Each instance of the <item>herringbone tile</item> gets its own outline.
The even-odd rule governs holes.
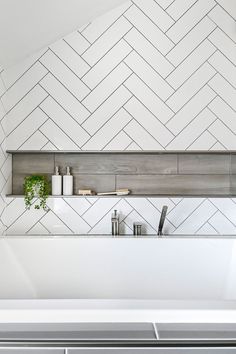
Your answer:
[[[136,0],[127,2],[39,52],[13,68],[3,71],[1,75],[7,90],[1,98],[7,112],[2,121],[4,129],[7,133],[8,149],[70,149],[123,150],[144,149],[161,150],[165,149],[212,150],[235,148],[236,120],[236,68],[235,23],[233,9],[228,5],[219,4],[214,0],[177,0],[173,1],[151,0]],[[38,121],[34,118],[36,113],[41,117]],[[43,110],[46,115],[42,120]]]

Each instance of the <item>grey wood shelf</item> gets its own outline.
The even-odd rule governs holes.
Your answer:
[[[127,195],[119,195],[121,196],[113,195],[106,195],[102,196],[96,195],[91,196],[89,195],[82,195],[62,196],[64,195],[59,196],[55,196],[49,195],[48,199],[49,198],[100,198],[150,198],[217,198],[235,198],[236,194],[218,194],[220,195],[212,194],[184,194],[186,195],[180,194],[131,194]],[[24,198],[24,195],[12,194],[7,194],[6,197],[9,198]]]
[[[117,150],[104,150],[100,151],[94,150],[85,150],[87,151],[81,150],[6,150],[7,153],[12,154],[100,154],[104,155],[109,154],[118,154],[131,155],[138,154],[142,155],[149,154],[159,155],[178,154],[183,154],[190,155],[195,154],[204,155],[208,154],[209,155],[217,155],[222,154],[227,155],[232,154],[236,154],[236,150],[227,151],[223,150],[215,151],[204,151],[198,150],[194,151],[172,150],[127,150],[123,151]]]

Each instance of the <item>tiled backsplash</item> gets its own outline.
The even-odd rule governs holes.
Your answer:
[[[7,226],[7,235],[33,235],[62,234],[66,235],[73,234],[111,234],[111,214],[114,209],[118,209],[120,216],[120,226],[122,234],[132,234],[133,222],[141,222],[143,226],[143,234],[156,234],[162,207],[164,205],[168,205],[168,212],[166,221],[164,227],[164,233],[168,234],[197,235],[217,235],[236,234],[236,198],[148,198],[128,197],[124,198],[112,197],[107,198],[87,197],[74,198],[72,197],[67,197],[63,198],[49,198],[48,204],[50,211],[46,213],[41,210],[25,210],[24,202],[23,198],[9,198],[9,203],[7,208],[3,214],[3,221]]]

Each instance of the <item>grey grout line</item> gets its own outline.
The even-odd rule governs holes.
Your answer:
[[[214,23],[217,27],[217,29],[218,29],[225,34],[226,38],[227,36],[229,40],[233,42],[233,44],[236,44],[236,41],[233,40],[220,26],[212,19],[210,15],[208,15],[208,19]]]
[[[41,134],[40,128],[50,119],[48,119],[42,123],[38,128],[37,130],[34,130],[32,134],[19,146],[18,145],[18,149],[16,150],[20,150],[23,145],[37,132],[39,131]],[[40,107],[36,107],[39,108],[40,110]]]
[[[83,80],[86,75],[90,73],[90,72],[94,70],[94,69],[97,65],[97,64],[101,62],[103,58],[105,58],[112,50],[113,49],[123,40],[125,40],[125,38],[124,38],[127,34],[128,33],[132,30],[132,28],[122,36],[119,41],[114,44],[105,54],[101,56],[99,60],[82,76],[81,75],[81,80],[84,82]],[[132,50],[132,48],[129,53],[121,59],[119,63],[116,66],[116,67],[129,55]],[[106,77],[110,74],[109,73],[113,71],[115,67],[113,67],[113,69],[109,71],[109,72],[99,83]],[[92,90],[94,90],[99,84],[96,85],[96,86],[91,89]],[[131,47],[130,44],[129,46]]]
[[[119,65],[120,66],[122,64],[128,65],[127,64],[123,62],[124,58],[125,60],[126,58],[130,53],[130,52],[122,59],[121,63],[120,61],[116,66],[114,66],[112,70],[108,73],[107,74],[92,90],[90,88],[90,92],[84,97],[83,98],[81,102],[82,102],[91,94],[93,94],[94,90],[98,88],[97,87],[109,77],[111,73],[115,71]],[[96,111],[98,107],[92,112],[93,114]],[[111,95],[107,96],[110,97],[110,96]]]
[[[47,113],[48,112],[46,112],[41,108],[43,107],[39,107],[47,116],[63,133],[68,137],[68,139],[72,141],[79,149],[80,151],[81,149],[77,143],[61,128]],[[44,124],[46,123],[45,121]]]
[[[199,230],[207,224],[210,224],[210,225],[217,233],[218,234],[220,233],[212,226],[209,221],[210,221],[210,219],[219,211],[217,210],[213,213],[214,214],[210,216],[209,219],[208,219],[196,230],[194,234],[197,234]]]
[[[204,109],[208,108],[208,105],[215,99],[217,95],[213,97],[213,99],[208,102],[207,106],[203,107],[191,120],[191,121],[187,122],[189,123],[185,125],[183,129],[181,129],[181,131],[176,135],[175,136],[165,147],[165,150],[170,144],[170,143],[174,141],[188,126],[189,128],[189,126],[199,115],[200,114],[204,111]],[[167,122],[168,124],[172,118]],[[191,100],[194,96],[190,99]],[[187,104],[189,102],[188,100]],[[175,117],[174,115],[173,119]]]
[[[52,96],[45,88],[41,86],[40,82],[39,85],[39,86],[43,88],[48,94],[49,95],[45,98],[51,97],[50,98],[58,104],[62,109],[64,111],[74,120],[76,124],[78,124],[81,128],[82,129],[86,130],[82,127],[82,123],[80,123],[65,109],[65,107],[60,104],[57,99]],[[39,104],[39,108],[41,105],[45,100],[44,100]],[[92,135],[90,133],[86,131],[90,136]]]
[[[221,120],[223,119],[219,118],[209,107],[207,108],[216,116],[218,120],[220,120],[223,125],[229,130],[230,130],[233,135],[236,136],[235,132],[233,132],[233,130],[224,123],[225,122]]]
[[[91,229],[91,225],[89,225],[87,221],[83,219],[83,218],[71,205],[67,202],[67,198],[63,198],[64,202],[75,212],[78,216],[79,217],[84,220],[84,221]]]
[[[133,5],[132,4],[113,22],[99,35],[100,36],[96,38],[96,40],[91,43],[91,46],[84,51],[83,55],[96,43],[99,39],[103,37],[103,36],[115,23],[119,21],[119,19],[123,17],[124,15]],[[85,36],[84,38],[88,41],[88,38],[87,40]],[[85,30],[84,28],[83,32]]]
[[[43,78],[47,76],[48,72],[40,78],[41,79],[37,81],[27,92],[27,93],[24,94],[20,99],[20,100],[15,103],[10,109],[6,111],[6,116],[27,96],[39,83]]]
[[[236,110],[222,97],[213,87],[209,86],[212,90],[213,91],[215,92],[216,96],[217,98],[217,96],[221,98],[227,106],[229,106],[230,109],[236,113]],[[218,72],[216,75],[219,74]]]
[[[189,214],[188,215],[181,223],[177,226],[175,231],[178,231],[179,227],[184,224],[189,217],[193,215],[193,214],[198,208],[202,206],[202,205],[207,199],[206,197],[202,197],[203,200],[199,203],[197,207],[195,207],[193,211]],[[199,199],[201,199],[200,197]]]
[[[159,118],[142,102],[129,88],[125,85],[125,81],[124,84],[124,85],[128,91],[132,94],[132,97],[127,101],[129,101],[133,98],[135,98],[156,118],[163,127],[167,130],[174,136],[173,132],[171,132],[171,131],[166,125],[167,121],[166,123],[161,122]],[[129,102],[126,102],[123,106],[124,110],[125,108],[124,106]],[[149,87],[147,84],[146,86],[149,88]],[[173,115],[171,118],[172,118],[175,116]],[[139,78],[138,74],[137,77]],[[164,102],[163,102],[164,104],[166,103]],[[169,108],[169,106],[166,107]],[[128,111],[127,108],[126,111]],[[140,80],[143,82],[141,79]]]
[[[236,18],[233,17],[220,3],[216,0],[215,1],[220,8],[224,10],[222,11],[225,11],[235,22],[236,20]]]
[[[65,38],[62,38],[62,41],[66,43],[66,45],[68,45],[81,60],[85,62],[84,63],[88,65],[89,67],[88,71],[86,72],[90,71],[91,67],[91,66],[82,56],[82,54],[80,54],[74,49],[72,45],[65,40]],[[83,76],[85,75],[84,73]]]
[[[146,18],[155,25],[166,38],[168,40],[174,45],[175,45],[174,41],[157,25],[158,24],[154,22],[136,3],[134,5],[139,11],[143,13]]]
[[[126,80],[127,79],[133,74],[131,73],[128,77],[128,78],[126,78],[124,82],[123,82],[117,87],[115,91],[114,91],[108,96],[107,97],[96,109],[91,115],[93,115],[107,100],[109,98],[123,85]],[[108,121],[122,108],[123,108],[124,104],[125,104],[129,101],[131,97],[123,104],[123,105],[118,108],[116,112],[111,115],[113,116],[110,116],[106,122],[101,126],[96,131],[91,137],[91,138],[106,124],[107,124]],[[87,129],[83,127],[84,123],[92,116],[89,116],[82,124],[83,129],[86,131],[87,131]],[[82,148],[86,143],[81,146]]]
[[[80,100],[74,95],[76,94],[73,94],[63,82],[59,80],[57,76],[51,71],[47,69],[47,68],[44,64],[40,62],[45,68],[48,72],[39,82],[39,85],[44,78],[45,77],[49,74],[51,74],[55,79],[56,80],[73,96],[87,111],[91,114],[91,113],[88,108],[86,108]]]
[[[216,74],[220,75],[232,88],[232,89],[236,90],[236,88],[226,77],[225,79],[224,73],[223,75],[220,71],[216,71],[216,69],[214,67],[215,66],[213,66],[209,63],[207,64],[211,65],[214,69],[216,72]]]
[[[41,65],[40,59],[48,52],[46,51],[50,51],[49,50],[48,46],[46,49],[45,47],[45,52],[36,59],[22,74],[7,88],[6,89],[6,91],[9,91],[23,76],[38,62],[40,62]],[[4,81],[2,77],[3,83]],[[6,85],[4,86],[6,87]]]
[[[140,124],[134,116],[124,107],[123,106],[124,111],[125,109],[128,114],[132,116],[133,120],[135,120],[137,124],[151,136],[159,145],[163,147],[164,150],[164,146],[150,133],[144,126]]]
[[[183,86],[186,83],[190,80],[192,79],[193,75],[197,73],[206,63],[210,65],[210,62],[209,64],[208,59],[213,55],[214,55],[217,50],[216,50],[201,64],[195,69],[187,79],[182,82],[180,86],[179,85],[177,89],[173,89],[176,90],[169,96],[165,102],[168,107],[169,107],[167,101],[179,91]],[[213,68],[215,72],[215,74],[208,80],[202,85],[202,87],[212,79],[212,77],[214,77],[217,72],[215,68],[211,65]],[[178,111],[174,113],[176,114]]]
[[[83,85],[87,87],[90,92],[91,90],[81,79],[77,74],[78,73],[76,73],[72,70],[73,69],[69,67],[56,53],[50,48],[50,51],[62,62],[65,66],[66,67],[71,71],[69,72],[72,72],[75,76]]]
[[[133,52],[134,52],[139,56],[141,57],[144,62],[145,60],[145,62],[157,75],[161,77],[164,82],[165,82],[167,86],[169,86],[174,90],[175,90],[173,86],[172,88],[172,85],[168,83],[162,75],[147,61],[133,46],[124,38],[124,42],[125,40],[127,44],[130,45],[133,50],[127,55],[127,56]],[[124,58],[124,62],[125,60],[127,58]],[[125,62],[127,66],[129,65]],[[130,68],[132,71],[134,70]]]
[[[136,145],[140,147],[141,151],[143,151],[142,147],[135,141],[133,139],[126,131],[124,131],[127,135],[132,141],[129,145],[130,145],[134,142]],[[136,121],[134,118],[132,119]]]
[[[24,117],[18,125],[7,134],[6,135],[7,139],[23,122],[34,112],[34,111],[40,108],[40,104],[45,101],[48,98],[48,94],[37,106],[33,108],[31,112]]]
[[[122,130],[125,134],[126,134],[123,130],[130,122],[133,118],[132,117],[131,115],[130,118],[131,116],[130,120],[119,130],[117,134],[114,135],[104,146],[101,150],[104,150],[107,145],[110,145],[108,144],[114,140],[114,138],[115,138],[119,135]],[[118,111],[124,108],[122,107],[116,112],[120,112]]]
[[[181,64],[182,64],[183,61],[196,50],[196,48],[200,46],[200,44],[202,44],[204,40],[208,39],[209,36],[215,31],[217,27],[215,27],[210,33],[205,36],[204,37],[196,47],[194,47],[194,49],[189,52],[183,60],[179,63],[178,63],[177,67]],[[201,21],[188,32],[187,33],[172,49],[167,52],[165,56],[168,56],[171,51],[176,49],[177,45],[194,29],[203,19],[202,17]],[[174,65],[173,62],[172,65]],[[204,17],[205,18],[207,15]]]
[[[216,49],[215,53],[216,52],[220,52],[235,68],[236,66],[236,64],[231,61],[232,60],[228,58],[224,52],[223,52],[217,47],[216,46],[212,41],[211,43],[211,41],[209,38],[207,39]]]
[[[222,212],[222,210],[217,207],[214,203],[213,201],[212,203],[212,199],[214,198],[209,198],[209,202],[216,208],[218,212],[219,212],[232,224],[236,229],[236,224],[233,223],[232,220],[230,220],[226,214]],[[210,223],[210,218],[209,221]]]

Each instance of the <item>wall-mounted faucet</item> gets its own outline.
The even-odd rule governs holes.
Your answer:
[[[161,213],[158,229],[158,233],[156,234],[160,235],[163,235],[163,227],[167,212],[168,207],[166,205],[162,207],[162,211]]]
[[[112,235],[114,236],[119,235],[119,216],[116,209],[115,211],[114,209],[114,214],[113,212],[111,220],[112,226]]]

